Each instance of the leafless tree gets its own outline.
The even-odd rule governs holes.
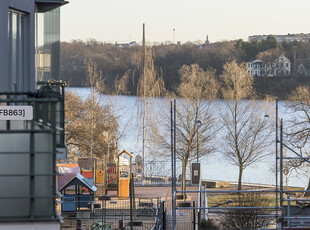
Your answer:
[[[90,136],[93,131],[93,145],[92,149],[93,155],[99,158],[102,158],[106,156],[108,145],[111,152],[116,152],[116,139],[118,135],[118,124],[116,119],[112,113],[111,107],[107,106],[103,106],[98,103],[98,101],[93,102],[90,98],[85,101],[75,94],[70,92],[66,94],[66,142],[68,147],[69,159],[73,161],[76,161],[78,157],[90,157],[91,149]],[[88,111],[92,109],[93,111],[93,117]],[[94,128],[92,132],[91,128],[91,123]],[[109,134],[110,138],[107,138]]]
[[[152,126],[156,128],[156,116],[154,108],[154,98],[162,96],[163,92],[165,91],[164,82],[160,71],[156,70],[154,64],[152,54],[152,48],[144,46],[142,48],[140,64],[139,68],[140,76],[138,81],[137,94],[139,98],[138,113],[138,118],[142,123],[142,158],[143,176],[144,174],[145,158],[146,146],[146,142],[148,134],[148,127]]]
[[[289,121],[287,126],[288,126],[285,130],[289,142],[291,146],[293,146],[294,150],[299,152],[300,156],[310,156],[309,148],[310,148],[309,142],[310,136],[310,88],[306,86],[297,87],[295,91],[290,94],[288,102],[286,100],[286,106],[290,109],[292,113],[292,117]],[[287,162],[288,168],[286,169],[290,172],[294,170],[303,170],[308,168],[304,166],[309,166],[309,160],[301,159]],[[310,188],[310,179],[308,187]]]
[[[200,163],[204,158],[204,157],[215,149],[214,145],[211,144],[215,137],[218,130],[215,119],[215,104],[213,100],[217,98],[219,85],[215,78],[215,70],[209,70],[205,71],[196,64],[194,64],[189,66],[183,65],[179,71],[181,78],[181,83],[177,89],[178,95],[180,98],[177,102],[176,120],[177,125],[176,130],[176,152],[177,156],[182,162],[182,189],[185,189],[185,184],[186,168],[189,162],[197,158],[197,145],[199,148]],[[162,112],[161,117],[161,124],[162,128],[152,133],[153,139],[157,141],[157,146],[160,146],[162,151],[169,155],[170,143],[169,129],[170,127],[170,120],[169,113]],[[175,95],[171,95],[167,99],[175,98]],[[202,125],[198,126],[197,120],[200,120]]]
[[[222,94],[224,98],[225,107],[221,115],[223,122],[223,130],[225,133],[223,139],[222,151],[230,162],[232,164],[239,167],[238,185],[238,189],[241,190],[243,172],[247,167],[255,162],[260,160],[269,154],[268,148],[271,140],[270,136],[272,132],[270,122],[264,117],[269,107],[264,101],[260,106],[260,102],[245,99],[253,98],[255,95],[253,88],[253,76],[248,72],[245,64],[238,65],[234,60],[233,62],[225,64],[222,76]]]
[[[268,50],[258,53],[257,58],[258,58],[264,61],[264,66],[265,64],[264,71],[264,76],[272,76],[277,75],[278,77],[281,73],[282,75],[283,67],[281,66],[281,62],[279,58],[282,55],[284,55],[284,51],[279,48],[274,48],[269,50]]]

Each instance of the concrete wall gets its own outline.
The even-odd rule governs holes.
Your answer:
[[[29,51],[26,60],[27,70],[25,74],[26,79],[25,82],[25,91],[33,91],[35,88],[35,0],[1,0],[0,3],[0,51],[0,77],[1,81],[0,88],[0,92],[9,91],[9,57],[8,59],[9,51],[8,28],[8,14],[9,8],[10,8],[27,13],[27,20],[29,27],[28,36],[28,46],[27,47]]]

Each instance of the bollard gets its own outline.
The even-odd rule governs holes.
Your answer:
[[[119,225],[118,229],[123,229],[124,225],[123,220],[119,220]]]
[[[81,219],[77,219],[76,222],[76,230],[82,230],[82,220]]]

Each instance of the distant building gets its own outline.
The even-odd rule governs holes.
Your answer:
[[[208,35],[206,36],[206,40],[204,44],[205,45],[211,44],[210,43],[208,37]]]
[[[136,47],[140,45],[135,41],[131,41],[133,42],[127,43],[116,44],[117,46],[122,48],[129,47]]]
[[[295,34],[279,35],[275,35],[269,34],[272,36],[274,36],[279,43],[287,42],[288,43],[296,41],[301,42],[310,42],[310,33],[304,34],[305,33],[301,33],[299,34]],[[252,35],[254,36],[249,36],[248,39],[250,41],[259,41],[266,40],[268,35]]]
[[[272,62],[266,62],[261,59],[257,59],[247,62],[248,72],[258,77],[266,76],[270,77],[279,76],[290,76],[291,74],[291,64],[290,60],[283,55],[282,55]]]

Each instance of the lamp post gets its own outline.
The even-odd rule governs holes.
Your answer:
[[[275,149],[276,155],[275,153],[275,158],[276,166],[275,164],[276,170],[275,186],[276,196],[276,206],[275,204],[276,210],[276,220],[278,220],[278,215],[279,217],[278,211],[279,207],[278,206],[278,191],[279,193],[278,184],[278,143],[280,143],[282,146],[282,138],[279,142],[278,136],[278,119],[279,121],[278,112],[278,100],[276,97],[276,118],[275,116],[276,121],[275,128],[276,128],[275,137],[275,142],[276,144]],[[283,131],[282,122],[282,118],[280,122],[280,134],[281,136]],[[263,116],[266,118],[267,118],[271,117],[268,115]],[[281,205],[280,205],[282,209],[282,203],[280,198]],[[281,170],[280,177],[281,177],[282,172]],[[281,187],[281,183],[280,181],[280,185]],[[280,179],[281,181],[281,178]],[[283,218],[282,219],[283,221]]]
[[[200,120],[198,120],[196,121],[197,127],[197,163],[199,163],[199,130],[200,126],[204,123]]]

